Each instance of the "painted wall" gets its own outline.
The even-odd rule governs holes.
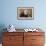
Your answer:
[[[0,30],[0,32],[3,26],[3,28],[9,26],[7,25],[12,24],[17,28],[27,28],[31,27],[29,28],[34,27],[32,28],[37,27],[42,28],[46,33],[46,0],[0,0],[0,28],[1,26]],[[17,7],[34,7],[34,20],[17,20]]]

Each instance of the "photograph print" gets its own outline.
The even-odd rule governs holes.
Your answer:
[[[18,7],[17,10],[17,19],[24,20],[30,20],[34,19],[34,8],[32,7]]]

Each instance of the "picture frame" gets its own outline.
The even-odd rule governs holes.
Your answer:
[[[20,20],[33,20],[34,18],[34,7],[18,7],[17,10],[17,19]]]

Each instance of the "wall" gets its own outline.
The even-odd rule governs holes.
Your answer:
[[[42,1],[44,0],[21,0],[23,1],[17,0],[18,1],[14,0],[1,0],[1,9],[0,22],[0,26],[2,24],[6,26],[10,24],[12,24],[17,28],[26,28],[33,27],[37,27],[41,26],[39,27],[45,29],[46,27],[46,20],[45,22],[46,18],[46,7],[45,3],[46,5],[46,0]],[[34,7],[34,20],[22,20],[24,21],[20,20],[17,20],[17,7]]]
[[[0,24],[4,24],[6,26],[10,24],[16,25],[14,26],[17,28],[24,28],[35,27],[39,27],[39,26],[43,28],[44,30],[46,27],[46,20],[45,22],[46,18],[46,8],[45,10],[46,6],[45,3],[46,5],[46,0],[42,1],[44,0],[22,0],[24,1],[16,0],[18,1],[14,0],[1,0],[1,11],[0,20]],[[24,21],[20,20],[17,20],[17,7],[34,7],[34,20],[22,20]]]
[[[4,28],[4,27],[7,27],[9,24],[13,24],[16,28],[29,28],[29,27],[31,28],[32,27],[34,28],[34,27],[39,27],[39,28],[42,28],[46,32],[46,5],[45,4],[46,4],[46,0],[21,0],[21,1],[20,0],[0,0],[0,25],[2,25],[0,26],[1,28],[3,27]],[[34,20],[17,20],[17,7],[34,7]],[[2,27],[1,26],[2,26]]]

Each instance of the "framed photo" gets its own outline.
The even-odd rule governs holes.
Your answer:
[[[30,20],[34,19],[34,8],[32,7],[18,7],[17,10],[17,19],[22,20]]]

